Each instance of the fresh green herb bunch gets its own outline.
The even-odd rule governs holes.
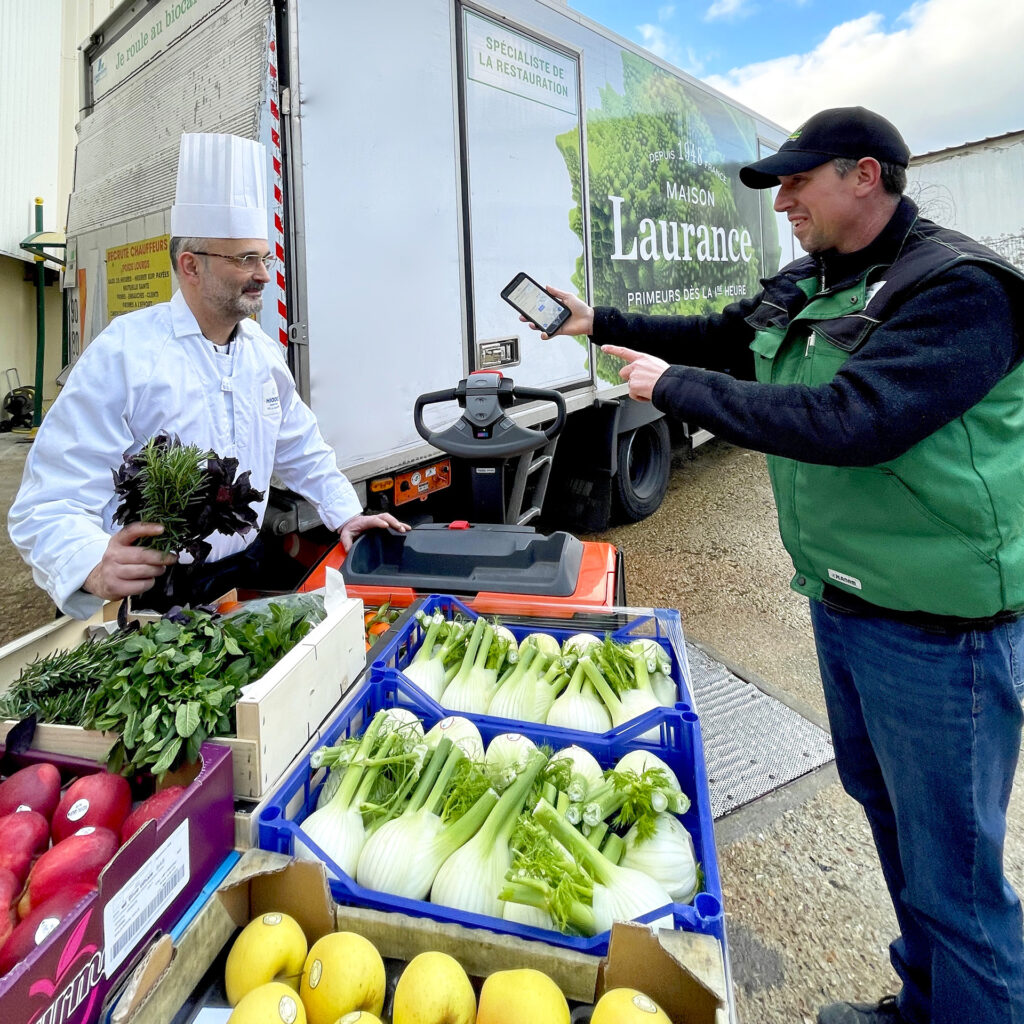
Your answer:
[[[34,713],[39,721],[114,732],[119,736],[108,754],[108,769],[125,774],[148,770],[158,775],[196,759],[204,739],[234,732],[234,706],[244,685],[261,676],[293,647],[325,616],[322,597],[313,593],[278,597],[223,617],[190,608],[133,630],[122,630],[30,663],[0,700],[0,718],[22,719]]]
[[[18,678],[7,691],[0,696],[0,719],[21,719],[33,714],[42,722],[76,722],[81,718],[87,698],[118,665],[117,650],[121,642],[121,635],[116,635],[89,640],[70,650],[60,650],[46,658],[37,658],[23,668]]]
[[[126,453],[121,467],[114,472],[114,489],[120,499],[113,521],[124,526],[139,521],[157,523],[164,527],[164,532],[156,537],[144,538],[141,543],[165,552],[188,552],[197,565],[209,556],[211,545],[203,539],[216,531],[226,535],[245,534],[256,525],[257,515],[251,504],[262,501],[264,493],[251,487],[249,470],[236,478],[238,459],[219,457],[215,452],[192,445],[183,445],[179,439],[166,434],[159,434],[152,438],[135,454]]]
[[[259,611],[243,611],[224,619],[201,610],[183,610],[180,614],[147,624],[124,640],[118,649],[119,668],[91,696],[84,709],[83,726],[121,734],[108,754],[108,770],[125,774],[145,770],[159,775],[184,763],[195,761],[204,739],[235,732],[234,707],[244,685],[261,676],[304,637],[324,612],[315,612],[308,599],[315,595],[297,595],[303,601],[281,598]]]

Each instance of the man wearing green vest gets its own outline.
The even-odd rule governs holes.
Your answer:
[[[631,396],[737,444],[767,453],[783,541],[795,564],[792,586],[808,598],[839,772],[845,789],[865,808],[900,928],[890,955],[903,989],[874,1005],[835,1003],[819,1011],[819,1024],[1024,1024],[1024,945],[1021,904],[1002,871],[1007,807],[1020,748],[1024,664],[1024,274],[974,240],[923,219],[903,193],[910,153],[898,130],[877,114],[858,107],[825,110],[811,118],[774,155],[740,170],[743,183],[756,189],[780,186],[775,202],[807,254],[762,283],[762,291],[709,317],[654,317],[589,306],[567,293],[550,289],[574,313],[558,334],[585,335],[621,359]]]

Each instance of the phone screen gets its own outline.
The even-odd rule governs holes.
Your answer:
[[[503,291],[502,295],[527,318],[535,323],[546,333],[558,327],[568,317],[568,310],[530,278],[523,275],[512,287]]]

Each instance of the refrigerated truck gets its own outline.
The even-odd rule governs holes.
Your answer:
[[[415,397],[449,387],[474,370],[494,367],[521,385],[559,390],[569,407],[567,427],[543,476],[550,482],[544,521],[600,530],[613,515],[635,522],[657,509],[667,486],[671,445],[666,424],[649,404],[630,401],[615,362],[580,338],[539,339],[499,296],[518,270],[594,302],[649,313],[708,313],[758,289],[758,279],[792,257],[792,236],[771,210],[769,193],[746,190],[737,179],[739,167],[779,148],[784,130],[554,0],[404,0],[134,0],[115,9],[82,46],[82,105],[67,228],[71,360],[119,313],[171,297],[168,230],[180,134],[195,131],[233,132],[265,143],[270,202],[268,238],[282,262],[265,292],[261,326],[286,349],[299,388],[368,508],[457,515],[459,467],[425,444],[412,426]],[[304,527],[312,513],[291,495],[276,495],[270,514],[278,532]],[[513,412],[528,427],[551,417],[551,405],[536,402]],[[527,501],[517,522],[535,517],[540,504]],[[455,418],[455,406],[433,411],[437,423]],[[706,435],[683,428],[692,442]]]

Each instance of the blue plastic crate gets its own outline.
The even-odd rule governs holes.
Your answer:
[[[466,715],[479,727],[485,746],[497,735],[511,729],[555,750],[574,742],[588,749],[605,769],[630,750],[647,749],[661,757],[675,772],[683,790],[691,799],[691,807],[680,819],[693,838],[696,855],[704,873],[704,886],[691,905],[671,904],[671,912],[676,928],[713,935],[724,942],[722,898],[702,742],[697,717],[692,712],[665,710],[657,726],[660,740],[656,743],[639,740],[638,735],[650,729],[654,711],[627,727],[630,734],[605,737],[539,725],[506,722],[485,716]],[[370,907],[385,912],[398,912],[502,932],[599,955],[607,951],[608,933],[592,937],[567,936],[552,930],[535,928],[489,916],[472,914],[424,901],[404,898],[365,888],[343,872],[304,835],[300,824],[315,808],[326,770],[311,773],[306,757],[269,800],[258,821],[259,847],[293,856],[298,842],[319,855],[329,868],[331,894],[339,904]],[[448,714],[399,675],[390,672],[365,681],[351,699],[346,710],[323,735],[324,746],[360,734],[378,710],[390,707],[404,707],[416,713],[427,730]],[[667,913],[662,909],[639,920],[656,920]]]
[[[648,612],[627,611],[586,611],[571,619],[513,614],[507,616],[487,614],[489,618],[497,618],[520,642],[530,633],[539,631],[551,634],[560,644],[578,632],[589,632],[602,638],[609,633],[614,640],[626,643],[638,639],[653,639],[666,651],[672,662],[672,676],[679,693],[675,711],[695,711],[681,621],[678,611],[666,609],[653,609]],[[399,673],[406,685],[422,693],[403,672],[422,644],[426,632],[414,615],[410,617],[384,635],[385,643],[374,652],[369,664],[371,677],[380,677],[389,671]],[[457,614],[474,622],[481,615],[453,596],[429,595],[415,608],[428,616],[439,610],[448,619]],[[606,738],[622,735],[621,727],[601,734]],[[595,735],[581,731],[575,734],[580,736]]]

